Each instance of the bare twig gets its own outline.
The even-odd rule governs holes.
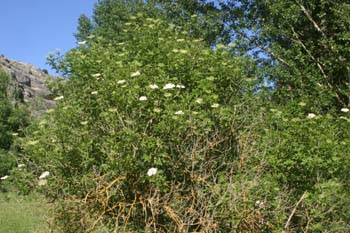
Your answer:
[[[282,232],[282,233],[286,233],[285,232],[284,230],[286,230],[288,228],[292,218],[294,215],[298,207],[303,200],[303,198],[304,200],[307,194],[307,191],[305,191],[299,200],[296,204],[287,221],[284,227],[284,229]]]

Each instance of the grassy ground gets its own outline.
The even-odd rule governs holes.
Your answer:
[[[45,218],[47,214],[48,207],[44,199],[40,195],[36,195],[32,194],[28,196],[19,196],[13,193],[0,193],[0,233],[38,233],[45,232],[47,226]]]

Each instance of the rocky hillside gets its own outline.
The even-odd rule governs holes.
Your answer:
[[[49,78],[49,74],[46,70],[40,69],[30,64],[14,61],[7,58],[3,55],[0,55],[0,68],[4,71],[9,74],[11,81],[11,89],[17,92],[19,98],[23,103],[27,103],[32,115],[37,115],[46,110],[54,107],[55,103],[51,95],[50,91],[47,87],[45,82]],[[58,78],[50,76],[54,79]]]

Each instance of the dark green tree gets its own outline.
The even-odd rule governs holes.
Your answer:
[[[93,32],[93,26],[91,20],[84,14],[80,16],[78,20],[78,30],[77,28],[78,33],[74,34],[77,39],[77,40],[82,41],[87,40],[88,36],[92,34]]]
[[[350,41],[350,2],[340,0],[302,1],[296,0],[278,0],[258,1],[242,0],[240,1],[229,1],[224,8],[227,13],[227,21],[230,21],[231,27],[235,33],[235,39],[244,52],[251,51],[266,64],[265,77],[269,77],[276,90],[275,100],[288,100],[298,98],[303,98],[321,110],[326,110],[332,107],[349,106],[349,67],[350,55],[349,51]]]
[[[181,28],[185,28],[192,37],[203,38],[210,46],[220,41],[229,41],[229,34],[224,22],[219,6],[214,4],[214,2],[199,0],[178,0],[174,1],[152,0],[148,1],[138,0],[125,1],[121,0],[103,0],[96,3],[93,17],[90,19],[83,15],[79,19],[78,33],[76,35],[77,40],[85,40],[88,33],[105,37],[112,41],[116,41],[121,40],[122,30],[122,24],[128,21],[130,17],[139,14],[143,15],[145,19],[148,17],[155,17],[162,18],[175,25]]]

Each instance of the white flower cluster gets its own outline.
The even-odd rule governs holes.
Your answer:
[[[307,118],[311,119],[317,116],[313,113],[309,113],[307,116]]]
[[[142,96],[138,99],[141,101],[146,101],[147,99],[147,97],[146,96]]]
[[[170,83],[166,84],[163,88],[164,89],[172,89],[176,87],[177,88],[182,89],[186,88],[184,85],[180,84],[176,84],[176,85],[172,83]]]
[[[101,76],[101,74],[99,73],[95,73],[97,74],[91,74],[93,75],[91,76],[96,78]]]
[[[151,167],[153,168],[151,168],[147,171],[147,175],[149,176],[153,176],[156,175],[157,171],[157,168]]]
[[[183,111],[179,110],[180,111],[176,111],[175,114],[176,115],[183,115],[185,113]]]
[[[60,96],[53,99],[55,100],[56,101],[64,99],[64,96]]]
[[[6,175],[2,177],[0,177],[0,180],[5,180],[9,178],[9,177],[10,176]]]
[[[148,86],[152,89],[158,89],[159,88],[158,85],[154,84],[152,84]]]
[[[44,179],[50,175],[50,172],[46,171],[42,173],[39,177],[39,179]]]
[[[141,75],[140,71],[138,71],[131,73],[130,77],[131,76],[132,77],[136,77]]]
[[[164,89],[172,89],[177,85],[170,83],[166,84],[163,88]]]
[[[122,84],[126,83],[126,80],[121,80],[117,81],[117,84]]]

